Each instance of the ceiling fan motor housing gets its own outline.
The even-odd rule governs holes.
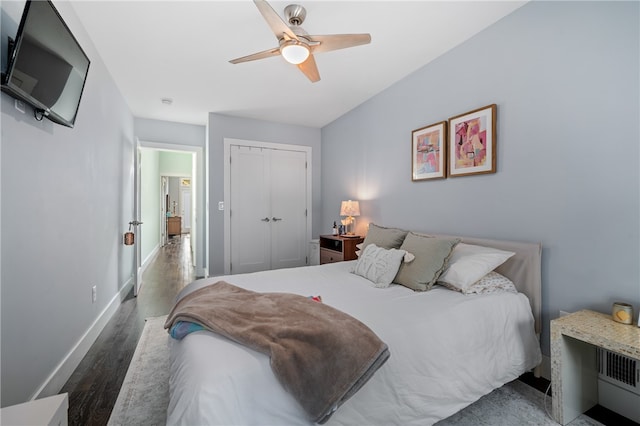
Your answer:
[[[291,25],[297,26],[301,25],[304,21],[306,17],[306,11],[304,7],[300,5],[294,4],[286,6],[284,10],[286,19]]]

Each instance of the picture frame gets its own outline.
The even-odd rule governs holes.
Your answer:
[[[446,178],[447,155],[447,121],[442,121],[412,131],[411,143],[412,157],[412,181],[417,181]]]
[[[496,173],[496,103],[449,118],[448,123],[449,127],[448,158],[448,176],[453,177],[492,173]]]

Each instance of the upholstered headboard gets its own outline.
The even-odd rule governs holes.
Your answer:
[[[445,235],[438,235],[436,236],[460,238],[464,243],[490,247],[507,251],[515,252],[516,254],[496,269],[497,272],[507,277],[513,281],[518,291],[526,295],[530,302],[532,311],[535,321],[536,333],[540,333],[542,328],[541,309],[541,254],[542,248],[540,243],[532,243],[497,240]]]

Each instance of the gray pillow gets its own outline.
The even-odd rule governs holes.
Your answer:
[[[388,228],[376,225],[370,222],[367,234],[362,244],[362,251],[370,244],[374,244],[379,247],[390,249],[394,248],[397,249],[402,245],[404,239],[408,232],[404,230],[396,228]]]
[[[460,241],[459,239],[453,239],[435,238],[416,234],[409,232],[406,236],[400,248],[415,255],[415,259],[411,262],[401,264],[399,271],[394,280],[395,283],[400,284],[417,291],[425,291],[430,290],[446,267],[454,248]]]

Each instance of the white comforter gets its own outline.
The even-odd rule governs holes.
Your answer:
[[[324,302],[351,315],[368,325],[390,348],[391,357],[359,392],[338,409],[327,425],[427,425],[449,416],[540,363],[541,356],[529,303],[525,295],[509,293],[468,296],[437,286],[429,292],[419,293],[395,284],[386,289],[374,288],[368,280],[350,273],[353,261],[333,264],[212,278],[195,282],[183,290],[183,294],[221,279],[251,290],[263,292],[289,292],[307,296],[321,295]],[[271,371],[268,357],[207,331],[199,331],[171,344],[170,399],[167,424],[204,425],[308,425],[305,414],[294,399],[283,389]]]

